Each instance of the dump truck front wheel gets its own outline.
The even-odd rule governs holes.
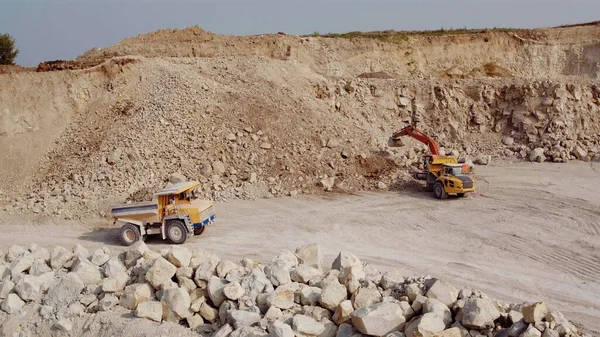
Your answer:
[[[128,223],[124,225],[123,225],[120,230],[120,240],[125,246],[129,246],[138,241],[139,241],[141,236],[139,228],[132,224]]]
[[[439,181],[435,183],[434,188],[434,194],[437,199],[445,199],[447,198],[447,194],[444,188],[443,182]]]
[[[202,226],[202,227],[195,228],[194,231],[194,235],[201,235],[205,229],[206,226]]]
[[[187,233],[185,225],[182,221],[178,220],[173,220],[168,223],[167,229],[167,238],[174,244],[181,244],[185,242],[187,237]]]

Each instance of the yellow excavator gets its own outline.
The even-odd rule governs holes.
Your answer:
[[[407,136],[411,137],[427,145],[430,150],[430,154],[424,156],[423,171],[415,173],[415,178],[419,180],[426,180],[426,190],[429,192],[434,192],[434,196],[439,199],[446,199],[451,194],[455,194],[459,197],[463,197],[467,193],[474,192],[474,180],[467,174],[472,172],[472,168],[469,164],[461,163],[454,156],[441,156],[439,146],[435,141],[413,125],[410,125],[393,134],[390,140],[390,146],[396,147],[404,145],[401,140],[402,137]]]

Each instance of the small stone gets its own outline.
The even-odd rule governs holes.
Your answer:
[[[541,337],[542,333],[537,329],[535,327],[533,324],[530,324],[526,330],[519,336],[522,337]]]
[[[260,144],[260,147],[263,149],[271,149],[272,147],[272,145],[271,144],[267,142],[264,142]]]
[[[404,278],[400,272],[396,270],[392,270],[387,272],[383,274],[381,281],[381,287],[385,290],[390,289],[396,286],[402,285],[404,282]]]
[[[86,259],[82,259],[81,257],[76,257],[72,265],[71,269],[74,273],[78,275],[80,279],[84,284],[84,285],[97,284],[102,280],[103,275],[101,269]]]
[[[0,284],[0,299],[4,299],[9,295],[7,294],[11,293],[15,286],[15,283],[13,282],[7,277],[7,278],[3,280]]]
[[[227,133],[226,139],[230,141],[235,141],[236,139],[236,137],[234,133],[229,133],[228,135]]]
[[[187,318],[186,320],[188,324],[188,325],[191,329],[195,329],[200,326],[204,325],[204,321],[201,316],[197,314]]]
[[[329,178],[325,178],[320,181],[322,187],[323,186],[327,191],[331,191],[333,188],[335,184],[335,177],[327,177]]]
[[[220,161],[215,161],[214,163],[213,161],[212,167],[214,174],[219,175],[221,175],[225,173],[225,165]]]
[[[187,181],[187,178],[182,174],[178,172],[174,173],[172,173],[169,178],[169,182],[172,184],[181,183]]]
[[[382,296],[378,289],[373,287],[367,288],[359,288],[353,299],[353,304],[355,309],[358,309],[368,307],[379,302],[381,302]]]
[[[514,139],[511,137],[503,137],[502,139],[502,143],[507,146],[511,146],[514,145]]]
[[[56,329],[62,332],[67,333],[73,329],[73,324],[71,320],[64,318],[62,319],[61,319],[54,325]]]
[[[274,306],[281,309],[290,309],[294,304],[295,295],[295,291],[293,288],[293,284],[288,284],[286,285],[277,287],[274,291],[269,294],[267,298],[267,302],[270,306]],[[297,289],[297,283],[296,286]]]
[[[161,302],[155,301],[145,301],[138,304],[136,311],[136,316],[140,318],[144,318],[152,320],[157,322],[161,322],[162,318],[162,313],[163,307]]]
[[[98,306],[100,311],[107,311],[119,303],[119,299],[113,294],[107,294],[99,301]]]
[[[388,188],[387,184],[383,183],[385,182],[379,181],[377,184],[377,188],[383,190]]]
[[[326,146],[329,148],[335,148],[340,146],[341,144],[341,143],[338,139],[332,138],[328,140]]]

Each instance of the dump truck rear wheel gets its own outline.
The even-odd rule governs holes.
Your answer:
[[[458,193],[457,196],[460,197],[464,197],[465,195],[465,193]]]
[[[174,221],[169,222],[167,229],[167,238],[174,244],[181,244],[185,242],[187,237],[186,227],[182,221],[176,220],[172,220]]]
[[[201,235],[205,229],[206,226],[201,226],[203,227],[195,228],[194,231],[194,235]]]
[[[434,194],[437,199],[443,199],[447,198],[447,194],[444,188],[444,186],[442,182],[439,181],[434,184]]]
[[[124,246],[129,246],[138,241],[139,241],[141,236],[140,231],[138,227],[132,224],[126,223],[128,224],[123,225],[120,230],[120,240]]]

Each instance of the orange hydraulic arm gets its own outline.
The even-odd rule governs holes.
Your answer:
[[[392,140],[395,141],[399,140],[403,136],[409,136],[425,144],[429,147],[431,154],[435,156],[440,156],[440,152],[438,144],[434,140],[429,137],[422,131],[418,129],[412,125],[410,125],[400,130],[402,131],[397,132],[392,135]]]

